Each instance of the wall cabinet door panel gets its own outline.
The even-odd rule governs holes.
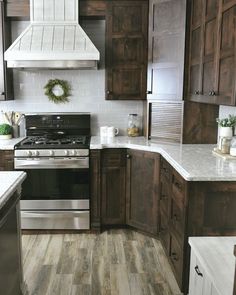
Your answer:
[[[147,23],[148,13],[148,1],[110,1],[108,4],[106,34],[106,99],[111,100],[146,100],[147,78],[147,41],[148,27]]]

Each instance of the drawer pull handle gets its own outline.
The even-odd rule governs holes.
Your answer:
[[[203,276],[203,275],[200,271],[198,266],[195,266],[195,270],[198,276],[204,277]]]
[[[178,261],[179,260],[178,257],[177,253],[173,252],[172,254],[171,252],[171,256],[174,261]]]

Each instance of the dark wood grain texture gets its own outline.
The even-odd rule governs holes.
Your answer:
[[[183,144],[215,144],[217,141],[217,133],[218,127],[215,119],[219,116],[219,105],[201,104],[203,103],[189,102],[185,101],[184,106],[184,111],[183,134]]]
[[[171,0],[167,1],[157,0],[151,0],[149,3],[149,30],[148,53],[148,99],[163,100],[183,100],[183,86],[184,64],[185,27],[186,11],[186,0]]]
[[[157,234],[158,230],[158,202],[159,180],[160,155],[156,153],[145,152],[141,151],[132,150],[128,150],[127,169],[127,181],[126,208],[127,224],[136,228],[152,234]]]
[[[0,171],[13,171],[14,169],[14,151],[12,150],[0,150]]]
[[[188,84],[187,99],[193,101],[212,104],[235,105],[236,85],[236,40],[235,36],[236,32],[235,18],[236,14],[236,2],[232,0],[226,2],[222,0],[219,1],[211,0],[204,1],[200,0],[195,0],[191,2],[191,9],[189,14],[190,22],[190,29],[188,29],[187,47],[188,51]]]
[[[142,100],[146,99],[146,90],[147,46],[147,35],[148,1],[110,1],[107,5],[106,40],[106,99],[111,100]]]
[[[107,150],[102,150],[102,186],[101,190],[102,194],[101,201],[102,199],[102,225],[125,225],[125,206],[126,172],[126,149],[111,149]]]
[[[13,73],[12,69],[7,69],[6,63],[4,60],[4,53],[11,43],[11,26],[10,22],[6,17],[6,6],[4,1],[0,1],[0,26],[1,24],[0,31],[0,101],[3,100],[11,100],[14,98],[13,81]]]
[[[99,150],[91,150],[90,153],[90,186],[91,206],[91,229],[100,229],[101,225],[101,151]]]

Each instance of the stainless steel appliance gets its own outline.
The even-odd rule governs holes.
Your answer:
[[[14,157],[14,163],[15,169],[27,171],[27,178],[22,187],[21,210],[21,223],[23,229],[90,229],[90,223],[89,158],[90,128],[90,114],[38,114],[36,115],[26,115],[26,129],[27,137],[15,146]]]

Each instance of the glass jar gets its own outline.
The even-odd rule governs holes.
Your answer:
[[[128,117],[128,124],[127,133],[129,137],[134,137],[139,136],[140,132],[140,119],[138,115],[139,114],[129,114]]]

